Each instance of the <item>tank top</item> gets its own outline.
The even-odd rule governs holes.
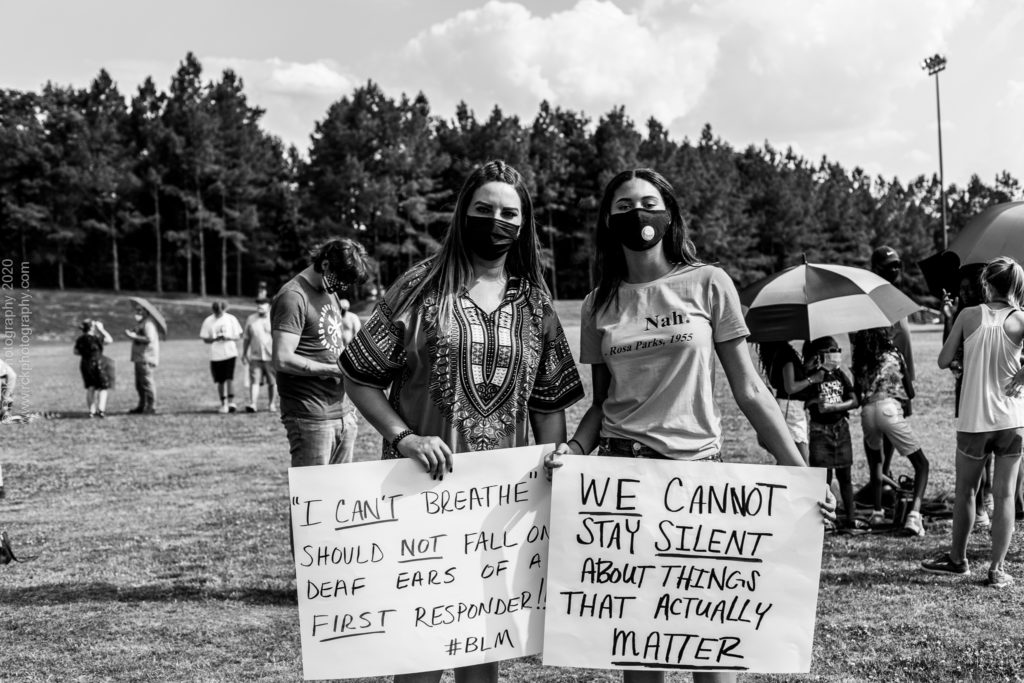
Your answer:
[[[1012,377],[1021,367],[1021,345],[1012,342],[1003,329],[1004,320],[1017,309],[1011,307],[995,310],[984,304],[979,307],[981,314],[981,325],[964,340],[964,368],[957,426],[958,431],[972,433],[987,432],[1024,427],[1024,398],[1013,398],[1005,395],[1004,388]]]

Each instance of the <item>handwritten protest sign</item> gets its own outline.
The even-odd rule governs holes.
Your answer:
[[[290,469],[289,473],[304,679],[360,677],[435,670],[535,654],[541,650],[545,601],[550,487],[543,473],[543,455],[553,448],[540,446],[455,455],[454,472],[435,482],[418,463],[406,459]]]
[[[551,553],[543,663],[572,667],[708,671],[809,672],[824,528],[816,502],[825,495],[824,469],[568,456],[553,482]]]

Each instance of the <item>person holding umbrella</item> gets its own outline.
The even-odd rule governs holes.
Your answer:
[[[131,361],[135,367],[135,385],[139,400],[138,404],[134,409],[128,410],[129,414],[155,414],[156,389],[155,370],[159,363],[159,344],[161,329],[166,335],[166,325],[161,314],[145,299],[134,297],[130,298],[134,309],[134,316],[137,326],[134,330],[126,329],[124,334],[132,340]]]
[[[996,456],[993,489],[995,502],[991,533],[992,543],[988,585],[999,588],[1011,585],[1015,580],[1003,567],[1014,529],[1014,488],[1024,446],[1024,373],[1021,360],[1024,340],[1024,269],[1010,257],[1001,257],[988,262],[982,274],[985,303],[961,311],[939,355],[938,364],[942,370],[950,366],[961,343],[964,351],[962,393],[956,433],[956,477],[952,545],[950,551],[920,565],[925,572],[966,576],[971,573],[966,555],[967,540],[974,523],[976,493],[989,450]]]

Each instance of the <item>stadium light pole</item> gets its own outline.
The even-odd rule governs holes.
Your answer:
[[[940,94],[938,74],[946,68],[947,60],[944,56],[936,54],[923,60],[921,64],[922,68],[927,71],[929,76],[935,76],[937,121],[938,125],[938,139],[941,205],[943,250],[947,249],[948,243],[947,210],[946,204],[943,165]]]

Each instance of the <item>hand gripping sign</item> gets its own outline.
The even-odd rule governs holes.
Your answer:
[[[541,650],[546,587],[550,486],[543,473],[543,455],[554,447],[536,446],[456,455],[454,472],[439,481],[432,480],[418,463],[406,459],[289,469],[289,475],[304,679],[365,677],[443,669],[536,654]]]
[[[551,549],[543,663],[576,667],[696,671],[809,672],[824,528],[817,502],[825,493],[823,469],[603,457],[567,456],[553,479]]]

